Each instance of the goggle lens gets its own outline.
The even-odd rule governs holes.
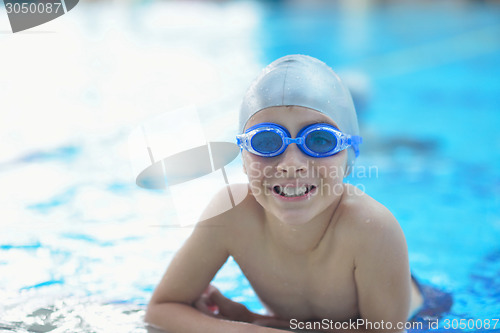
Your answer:
[[[252,147],[257,151],[261,153],[268,154],[273,153],[277,151],[282,147],[283,143],[282,137],[278,134],[274,132],[270,131],[262,131],[254,135],[251,140]]]
[[[305,138],[305,145],[311,150],[319,154],[323,154],[329,152],[335,148],[337,144],[337,140],[334,134],[330,132],[323,130],[315,130],[307,135]]]

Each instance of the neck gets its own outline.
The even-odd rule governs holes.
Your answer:
[[[311,220],[301,224],[293,225],[288,224],[280,220],[272,214],[266,213],[268,233],[273,245],[274,243],[277,249],[286,253],[295,255],[308,255],[313,253],[320,245],[333,219],[333,216],[341,200],[342,195],[335,201],[329,207]]]

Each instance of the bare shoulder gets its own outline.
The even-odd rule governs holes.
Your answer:
[[[200,218],[200,222],[207,221],[206,223],[223,223],[225,222],[247,206],[244,204],[249,198],[248,184],[238,183],[225,186],[218,191],[210,201],[208,205],[203,212]]]
[[[408,250],[403,232],[398,222],[391,212],[383,205],[375,200],[365,193],[351,185],[346,185],[346,189],[339,207],[343,218],[339,218],[340,223],[347,231],[353,256],[354,277],[358,296],[358,304],[360,316],[371,321],[380,321],[403,322],[408,316],[410,300],[410,272],[408,258]]]
[[[240,184],[232,184],[221,189],[212,199],[204,211],[195,229],[206,229],[203,227],[218,227],[213,229],[218,233],[217,237],[220,241],[225,243],[230,242],[240,233],[248,232],[248,228],[255,225],[254,221],[258,219],[258,215],[261,214],[262,208],[255,200],[253,196],[250,192],[247,184],[242,183]]]
[[[242,183],[238,183],[223,187],[216,193],[207,206],[201,216],[199,224],[217,224],[222,225],[235,223],[235,217],[239,221],[255,212],[256,202],[253,196],[249,191],[248,184]]]
[[[343,198],[339,206],[340,215],[339,221],[343,228],[347,229],[349,235],[353,235],[353,242],[364,250],[368,247],[395,246],[395,247],[406,246],[402,230],[398,222],[392,213],[383,205],[361,190],[350,184],[346,184]],[[361,253],[366,254],[367,250]]]

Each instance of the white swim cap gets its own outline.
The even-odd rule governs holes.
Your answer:
[[[343,133],[351,135],[359,135],[358,123],[356,113],[350,93],[332,69],[324,63],[317,59],[306,55],[288,55],[277,60],[268,65],[251,85],[246,93],[241,106],[239,118],[239,132],[243,133],[246,123],[256,113],[268,107],[281,106],[301,106],[316,110],[330,117],[338,126]],[[356,158],[353,148],[348,147],[348,158],[346,175],[349,174]]]

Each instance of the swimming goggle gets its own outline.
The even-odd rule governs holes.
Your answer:
[[[351,146],[353,148],[356,158],[359,154],[359,145],[362,141],[362,137],[348,135],[343,133],[333,126],[325,123],[319,123],[306,126],[298,133],[295,139],[291,138],[289,131],[285,128],[277,124],[271,123],[261,123],[247,129],[244,134],[237,135],[237,143],[239,147],[259,156],[266,157],[273,157],[282,154],[290,143],[296,143],[302,152],[310,156],[319,158],[331,156]]]

